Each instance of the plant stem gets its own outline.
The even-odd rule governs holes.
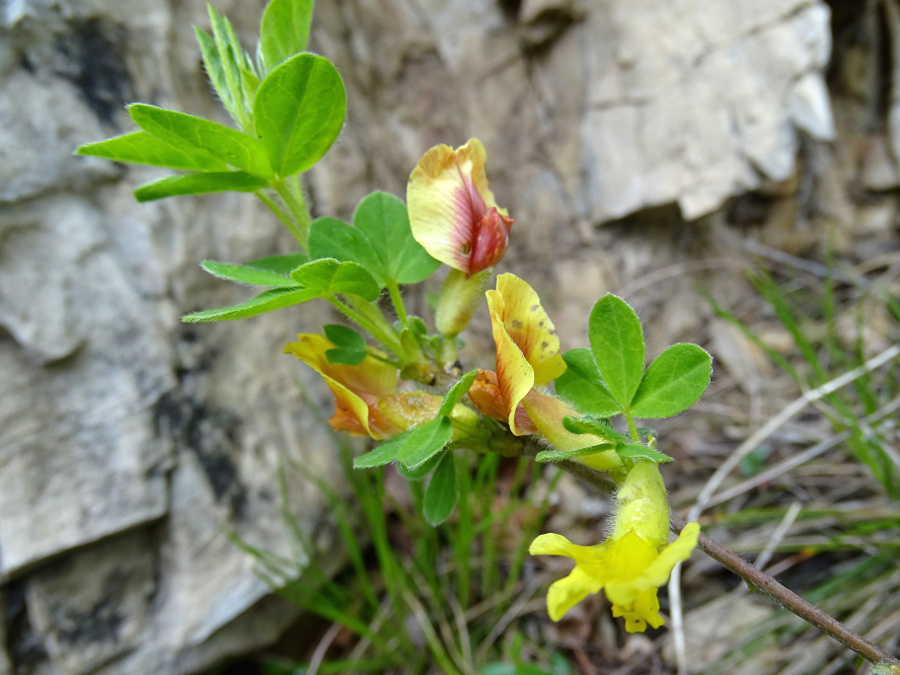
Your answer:
[[[301,239],[296,224],[290,214],[285,211],[272,197],[263,190],[259,190],[255,194],[273,213],[300,243]]]
[[[373,320],[373,314],[358,303],[349,306],[335,296],[331,296],[328,300],[334,307],[352,321],[368,332],[403,361],[404,351],[400,342],[396,337],[393,331],[385,322],[382,315],[378,313],[381,321]]]
[[[783,607],[842,643],[871,663],[886,663],[900,665],[900,661],[853,631],[820,609],[814,606],[770,576],[711,539],[701,532],[698,541],[698,547],[735,574]],[[671,513],[672,530],[679,533],[686,523],[675,513]]]
[[[386,284],[389,295],[397,315],[397,317],[404,327],[406,327],[408,323],[408,318],[399,288],[398,282],[388,278]]]
[[[629,433],[633,442],[636,443],[640,443],[640,435],[637,429],[636,424],[633,417],[627,409],[623,414],[627,422]]]
[[[377,332],[371,333],[376,337],[404,363],[408,362],[406,350],[401,343],[398,335],[394,328],[388,322],[383,313],[376,304],[368,302],[360,298],[352,296],[344,296],[351,307],[372,324]]]
[[[300,244],[304,251],[308,249],[308,237],[311,218],[307,208],[298,176],[288,178],[275,181],[272,186],[284,202],[292,214],[291,223],[288,228]]]

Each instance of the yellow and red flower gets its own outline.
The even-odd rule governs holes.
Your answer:
[[[326,351],[336,348],[334,344],[324,336],[315,334],[298,334],[298,341],[286,344],[284,351],[293,355],[317,371],[323,378],[335,397],[335,412],[327,422],[337,431],[347,431],[353,435],[364,435],[380,440],[433,419],[437,414],[443,398],[426,392],[398,392],[399,373],[396,367],[376,357],[384,355],[370,347],[369,354],[360,365],[335,364],[328,361]]]
[[[579,413],[560,400],[538,390],[561,375],[567,366],[559,352],[560,344],[554,325],[541,305],[538,295],[528,283],[513,274],[500,274],[497,279],[497,288],[486,292],[496,350],[496,371],[480,371],[468,395],[482,414],[506,422],[514,435],[540,434],[560,450],[574,450],[601,444],[603,439],[589,434],[574,434],[563,428],[562,419],[567,416],[579,417]],[[604,472],[621,467],[622,463],[615,451],[610,450],[583,457],[577,460]]]
[[[435,321],[438,332],[453,338],[468,325],[486,287],[493,268],[506,253],[512,220],[505,209],[498,207],[488,184],[485,167],[487,157],[484,145],[474,137],[457,149],[441,144],[428,150],[411,173],[407,189],[407,203],[412,234],[431,256],[452,268],[443,285],[435,310]]]
[[[559,341],[552,323],[540,303],[538,295],[528,283],[513,274],[500,274],[497,279],[497,288],[486,293],[496,351],[496,372],[481,371],[469,395],[484,414],[505,421],[516,436],[535,432],[533,426],[525,422],[517,410],[525,397],[534,387],[546,385],[565,371],[566,365],[559,353]]]
[[[580,546],[557,534],[544,534],[537,537],[528,550],[533,555],[556,555],[568,557],[575,561],[575,567],[568,576],[555,582],[548,591],[547,606],[550,617],[556,622],[570,609],[587,596],[604,590],[612,606],[613,616],[625,618],[627,632],[643,632],[648,624],[656,629],[665,623],[660,615],[657,588],[665,583],[677,563],[687,559],[696,546],[700,528],[696,522],[688,523],[674,542],[668,544],[669,514],[665,488],[657,463],[639,460],[628,473],[616,496],[616,514],[612,533],[603,543],[593,546]]]
[[[470,277],[495,265],[507,251],[509,233],[513,222],[505,209],[498,207],[488,184],[485,168],[487,157],[483,143],[474,138],[457,149],[441,144],[432,148],[421,158],[410,177],[407,189],[407,203],[413,236],[431,256]]]

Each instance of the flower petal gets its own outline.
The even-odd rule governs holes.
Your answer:
[[[284,345],[284,352],[291,354],[319,372],[336,399],[336,411],[328,423],[336,430],[342,430],[358,435],[366,434],[376,439],[382,439],[400,430],[373,405],[380,396],[395,391],[398,383],[398,372],[395,367],[369,356],[359,365],[353,366],[330,363],[325,354],[329,349],[336,348],[334,344],[322,335],[312,334],[298,334],[298,341]]]
[[[353,435],[367,435],[376,440],[380,440],[395,434],[401,430],[387,418],[377,409],[335,379],[323,373],[320,373],[335,397],[335,412],[328,422],[335,431],[346,431]]]
[[[486,151],[481,142],[474,138],[455,150],[446,145],[437,145],[425,153],[411,174],[407,189],[407,201],[413,237],[435,258],[448,265],[469,275],[479,272],[473,264],[473,257],[478,239],[479,227],[488,228],[480,245],[479,263],[493,260],[492,265],[500,258],[489,251],[500,247],[502,237],[497,218],[487,214],[495,208],[498,216],[509,217],[505,210],[497,208],[493,194],[489,189],[485,171]]]
[[[497,383],[497,374],[493,371],[479,370],[478,375],[468,393],[469,398],[478,410],[485,416],[508,423],[508,413],[499,387]],[[527,434],[534,433],[537,429],[520,403],[516,408],[514,415],[516,428]]]
[[[642,592],[635,597],[630,605],[626,606],[613,603],[611,609],[614,617],[623,617],[625,621],[626,632],[632,633],[645,632],[648,623],[652,628],[658,628],[665,623],[659,612],[659,604],[656,586]]]
[[[568,610],[586,597],[601,590],[602,584],[584,572],[581,568],[576,566],[568,576],[553,583],[548,590],[547,601],[548,614],[553,621],[559,621]]]
[[[321,374],[332,378],[363,398],[376,397],[396,390],[399,376],[398,371],[394,366],[369,356],[360,364],[354,366],[330,363],[324,353],[337,346],[320,334],[298,334],[298,341],[285,345],[284,352],[291,354],[313,368]],[[370,348],[370,353],[378,353]]]
[[[554,325],[541,305],[539,297],[535,290],[525,281],[513,274],[505,273],[497,277],[497,291],[503,299],[501,316],[504,328],[522,352],[534,370],[535,386],[543,386],[560,376],[566,369],[566,364],[559,352],[560,344]]]
[[[548,533],[537,536],[528,549],[531,555],[554,555],[563,556],[571,558],[577,562],[588,563],[594,561],[585,553],[585,549],[594,548],[575,544],[562,535],[551,533]]]
[[[650,563],[644,566],[639,573],[630,580],[609,584],[606,588],[606,593],[611,602],[626,605],[630,604],[639,594],[647,589],[659,587],[667,583],[672,570],[677,563],[688,559],[696,545],[700,530],[699,524],[693,522],[687,524],[677,539],[663,548]]]
[[[497,385],[504,405],[505,419],[514,435],[522,435],[529,433],[518,426],[515,413],[519,405],[534,385],[534,370],[505,328],[503,322],[503,298],[497,290],[490,290],[486,292],[491,319],[492,329],[496,350],[496,371]]]
[[[493,207],[488,210],[475,227],[475,239],[472,249],[469,267],[469,274],[471,275],[494,266],[503,258],[508,247],[509,235],[513,219],[501,214],[498,208]]]

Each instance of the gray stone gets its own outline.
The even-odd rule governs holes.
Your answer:
[[[28,608],[36,630],[43,634],[50,658],[63,673],[81,673],[94,671],[138,647],[148,628],[147,621],[156,591],[158,563],[151,531],[144,531],[110,540],[66,561],[46,567],[30,579],[27,595]]]

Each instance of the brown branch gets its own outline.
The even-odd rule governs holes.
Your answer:
[[[769,597],[781,606],[836,639],[871,663],[886,663],[900,665],[900,660],[891,655],[848,628],[843,624],[781,584],[776,580],[705,535],[701,533],[698,540],[698,547],[711,557],[744,580],[752,587]],[[686,523],[679,515],[673,512],[671,516],[672,529],[678,534]]]

